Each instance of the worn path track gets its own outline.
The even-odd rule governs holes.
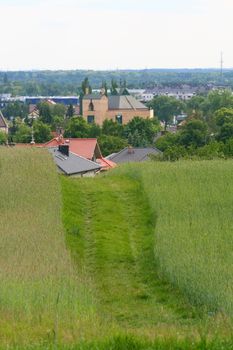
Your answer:
[[[98,310],[105,320],[113,321],[125,327],[132,328],[146,328],[161,327],[176,324],[189,323],[193,317],[192,310],[184,302],[181,296],[159,280],[157,275],[153,252],[154,241],[153,243],[155,218],[152,217],[147,201],[141,190],[139,183],[131,179],[126,178],[105,176],[100,178],[79,180],[63,179],[64,204],[69,208],[69,224],[65,217],[68,234],[68,242],[74,253],[76,261],[88,279],[95,296]]]

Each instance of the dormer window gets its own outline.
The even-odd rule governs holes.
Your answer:
[[[94,111],[94,105],[91,99],[89,106],[89,111]]]

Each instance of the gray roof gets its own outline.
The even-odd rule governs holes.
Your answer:
[[[107,158],[112,161],[118,164],[119,163],[138,162],[146,161],[150,159],[149,156],[151,154],[157,154],[161,153],[161,151],[155,148],[140,148],[129,147],[125,148],[119,152],[108,157]]]
[[[125,96],[109,96],[108,99],[108,106],[109,110],[116,110],[120,109],[135,110],[139,109],[142,110],[148,110],[148,108],[143,104],[132,96],[128,95],[123,95]]]
[[[101,166],[98,164],[94,162],[70,152],[69,153],[69,157],[66,156],[57,150],[56,146],[48,149],[50,153],[51,153],[56,164],[61,171],[67,175],[81,174],[84,173],[91,171],[100,170]]]
[[[3,116],[2,112],[0,110],[0,128],[7,128],[7,124],[4,117]]]
[[[100,100],[103,96],[104,95],[98,94],[93,94],[95,93],[91,94],[85,95],[83,97],[83,100]]]

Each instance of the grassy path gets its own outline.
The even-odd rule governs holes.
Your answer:
[[[141,192],[139,184],[125,177],[113,176],[79,180],[62,178],[64,205],[64,220],[67,231],[67,241],[75,257],[76,262],[89,282],[96,299],[97,309],[104,320],[112,321],[128,329],[146,329],[148,333],[156,328],[167,330],[174,325],[184,327],[195,322],[195,316],[192,309],[184,303],[184,299],[167,285],[159,280],[155,273],[156,269],[153,252],[154,242],[154,219],[151,214],[147,201]]]

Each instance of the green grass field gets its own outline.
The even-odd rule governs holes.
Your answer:
[[[75,179],[58,176],[54,164],[45,150],[0,148],[0,228],[0,313],[0,349],[52,349],[95,350],[233,349],[232,294],[232,258],[233,164],[229,161],[216,161],[164,163],[153,163],[121,167],[99,177],[88,179]]]
[[[150,166],[143,170],[141,180],[153,211],[157,216],[155,231],[155,255],[159,265],[159,269],[165,278],[180,289],[194,305],[202,305],[211,313],[221,312],[233,316],[233,185],[233,161],[218,161],[194,162],[184,162],[159,164],[159,166]]]
[[[0,322],[0,344],[16,343],[47,342],[51,343],[75,337],[76,329],[86,328],[86,324],[93,320],[94,308],[92,297],[74,270],[69,251],[66,248],[61,212],[62,204],[59,180],[55,167],[46,151],[42,150],[9,149],[1,147],[0,152],[0,228],[0,311],[1,315]]]

